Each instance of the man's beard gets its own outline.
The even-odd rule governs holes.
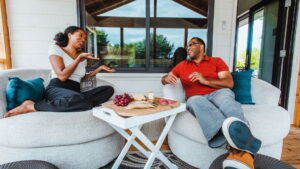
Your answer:
[[[191,60],[195,60],[199,58],[199,55],[195,55],[192,57],[189,56]]]

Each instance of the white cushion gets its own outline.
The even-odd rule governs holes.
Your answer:
[[[59,146],[77,144],[84,143],[96,140],[110,135],[115,132],[107,123],[97,118],[92,115],[92,110],[88,110],[90,111],[73,112],[68,113],[64,112],[37,112],[25,114],[3,119],[0,120],[0,146],[11,147],[27,148],[40,147]]]
[[[287,111],[281,107],[277,106],[261,105],[242,105],[246,119],[249,121],[251,131],[254,135],[261,140],[263,145],[270,145],[279,141],[283,139],[288,134],[290,126],[290,120],[289,115]],[[172,128],[173,131],[195,141],[204,144],[208,144],[204,136],[201,128],[198,122],[194,116],[187,111],[179,114],[176,118]]]
[[[177,79],[177,83],[175,85],[167,84],[169,85],[164,85],[163,88],[163,97],[166,98],[174,100],[181,102],[185,102],[185,92],[182,86],[180,79]]]
[[[252,78],[251,85],[251,92],[252,100],[256,105],[260,104],[265,104],[277,106],[278,105],[281,91],[278,88],[263,80],[255,78]]]

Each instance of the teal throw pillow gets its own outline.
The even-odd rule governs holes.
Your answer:
[[[232,89],[235,94],[235,99],[242,104],[254,104],[253,100],[252,102],[251,89],[251,79],[253,71],[254,70],[245,70],[247,71],[233,72],[232,73],[233,78],[234,82],[234,86],[233,89]]]
[[[41,78],[37,78],[29,80],[21,80],[20,78],[16,77],[11,77],[13,78],[9,78],[9,83],[7,84],[6,93],[7,107],[7,111],[8,111],[20,105],[26,100],[30,100],[36,102],[40,101],[43,99],[43,95],[45,90],[44,83],[43,85],[44,80]]]

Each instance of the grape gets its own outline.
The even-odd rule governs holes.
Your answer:
[[[116,95],[113,101],[114,104],[118,106],[123,106],[123,107],[128,105],[132,100],[133,102],[133,99],[129,94],[125,93],[121,95]]]

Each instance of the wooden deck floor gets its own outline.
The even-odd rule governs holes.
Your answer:
[[[282,156],[281,160],[286,162],[294,167],[298,169],[300,169],[300,129],[299,127],[291,126],[290,132],[288,136],[284,139]]]

